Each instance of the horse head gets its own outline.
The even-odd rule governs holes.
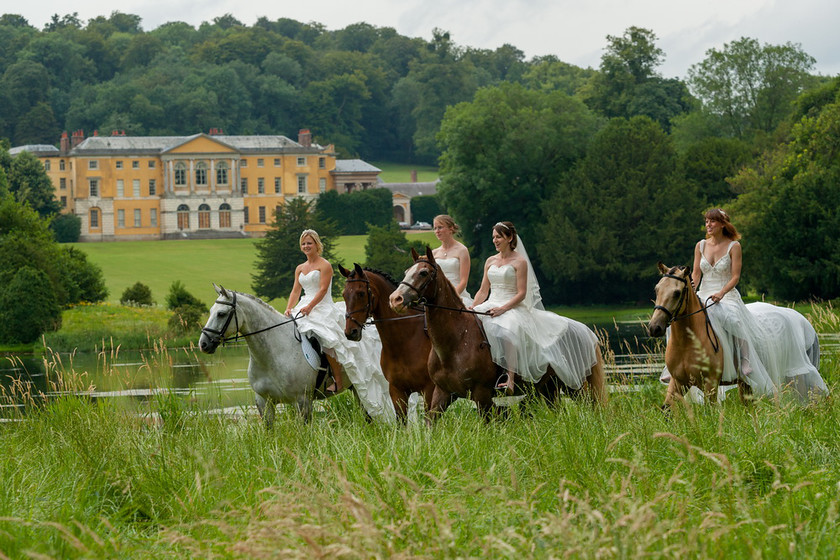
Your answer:
[[[415,263],[406,272],[403,280],[389,298],[391,308],[399,312],[404,312],[407,307],[419,301],[431,301],[435,295],[438,268],[430,247],[426,246],[426,256],[420,256],[413,247],[410,252]]]
[[[236,317],[236,292],[228,291],[214,283],[213,285],[219,297],[211,308],[210,313],[199,340],[199,349],[203,352],[209,354],[214,353],[218,346],[226,337],[232,322],[234,323],[234,331],[238,330],[239,326]]]
[[[361,340],[363,330],[367,319],[371,316],[373,301],[369,280],[363,269],[358,263],[354,263],[354,267],[352,271],[339,266],[339,271],[346,279],[343,295],[346,309],[345,318],[346,319],[344,332],[347,339],[354,341]]]
[[[689,268],[685,266],[666,267],[662,262],[658,262],[658,267],[661,277],[655,288],[654,310],[647,328],[649,335],[655,337],[660,337],[664,335],[668,326],[680,313],[688,302],[688,296],[692,286]]]

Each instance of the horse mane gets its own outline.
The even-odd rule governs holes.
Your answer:
[[[278,310],[274,308],[269,304],[258,297],[254,295],[242,292],[234,291],[237,295],[242,296],[253,301],[263,307],[274,312],[274,313],[281,314]]]
[[[368,267],[363,267],[364,272],[371,272],[378,275],[382,277],[391,284],[394,289],[399,285],[399,282],[393,278],[390,274],[386,272],[381,270]]]

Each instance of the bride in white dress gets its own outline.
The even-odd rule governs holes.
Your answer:
[[[490,314],[481,318],[490,345],[493,361],[507,371],[507,379],[501,379],[497,388],[513,393],[513,372],[526,381],[533,383],[539,382],[549,365],[565,385],[574,390],[581,388],[590,370],[597,362],[597,338],[591,330],[581,323],[544,310],[539,293],[539,287],[529,260],[512,222],[500,222],[493,226],[493,242],[498,254],[487,258],[481,286],[475,297],[473,310]]]
[[[731,383],[740,378],[748,384],[754,394],[772,396],[781,388],[789,385],[804,400],[829,391],[807,352],[816,345],[816,333],[804,317],[793,310],[764,303],[744,304],[736,287],[739,281],[742,267],[742,254],[739,234],[726,213],[720,209],[713,209],[705,213],[706,238],[696,243],[692,279],[696,287],[699,283],[698,295],[702,304],[708,306],[708,313],[712,326],[720,341],[724,359],[722,381]]]
[[[449,215],[442,214],[435,217],[433,221],[434,232],[441,245],[432,251],[434,258],[446,277],[455,288],[465,306],[469,307],[473,304],[473,299],[466,289],[470,270],[470,259],[468,250],[463,244],[454,239],[454,235],[460,231],[459,227]]]
[[[344,334],[344,312],[343,303],[334,303],[331,296],[331,284],[333,272],[331,264],[321,256],[323,245],[317,232],[308,228],[300,235],[300,247],[307,260],[295,268],[294,285],[288,299],[285,315],[296,318],[297,327],[303,335],[316,338],[320,344],[321,349],[339,362],[353,385],[360,400],[371,418],[389,422],[395,421],[396,415],[389,393],[389,387],[380,367],[381,342],[375,332],[368,333],[358,342],[349,341]],[[329,390],[340,391],[340,375],[336,375],[336,385]]]

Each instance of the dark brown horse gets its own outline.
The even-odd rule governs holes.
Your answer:
[[[357,341],[361,339],[368,320],[372,318],[382,342],[381,365],[384,374],[389,383],[390,394],[398,416],[405,419],[408,398],[412,392],[418,392],[424,396],[426,409],[430,410],[435,387],[428,373],[427,361],[431,348],[431,342],[424,328],[425,322],[422,312],[409,315],[401,315],[392,310],[388,302],[389,295],[396,287],[396,282],[382,272],[362,268],[356,263],[352,272],[339,265],[339,271],[347,279],[343,295],[346,307],[346,316],[345,334],[349,340]]]
[[[456,397],[469,397],[476,403],[479,410],[485,417],[492,406],[496,381],[501,372],[492,359],[489,345],[477,315],[467,310],[433,257],[431,250],[427,248],[426,257],[420,257],[412,250],[415,263],[407,272],[399,287],[391,294],[390,303],[398,311],[418,302],[424,303],[428,329],[433,348],[428,359],[428,368],[436,389],[431,408],[433,414],[445,409]],[[587,394],[594,402],[602,403],[606,401],[605,380],[600,349],[597,349],[597,362],[591,369],[584,386],[576,391],[566,387],[550,368],[538,383],[531,385],[517,380],[517,390],[531,391],[549,400],[557,399],[561,390],[573,396]]]
[[[671,376],[665,399],[665,405],[670,407],[680,400],[688,389],[693,386],[700,388],[710,402],[716,402],[723,369],[723,354],[719,341],[710,324],[707,313],[694,291],[688,267],[680,266],[670,268],[660,262],[658,268],[662,276],[655,288],[655,307],[648,326],[648,333],[654,337],[664,336],[669,325],[670,331],[665,353],[665,363]],[[749,386],[739,381],[739,389],[743,399]]]

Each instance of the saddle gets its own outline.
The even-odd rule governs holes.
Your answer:
[[[315,386],[316,390],[326,394],[328,394],[324,387],[325,382],[328,376],[334,379],[335,375],[326,354],[322,350],[319,341],[313,337],[301,336],[300,339],[302,351],[307,362],[317,374]]]

